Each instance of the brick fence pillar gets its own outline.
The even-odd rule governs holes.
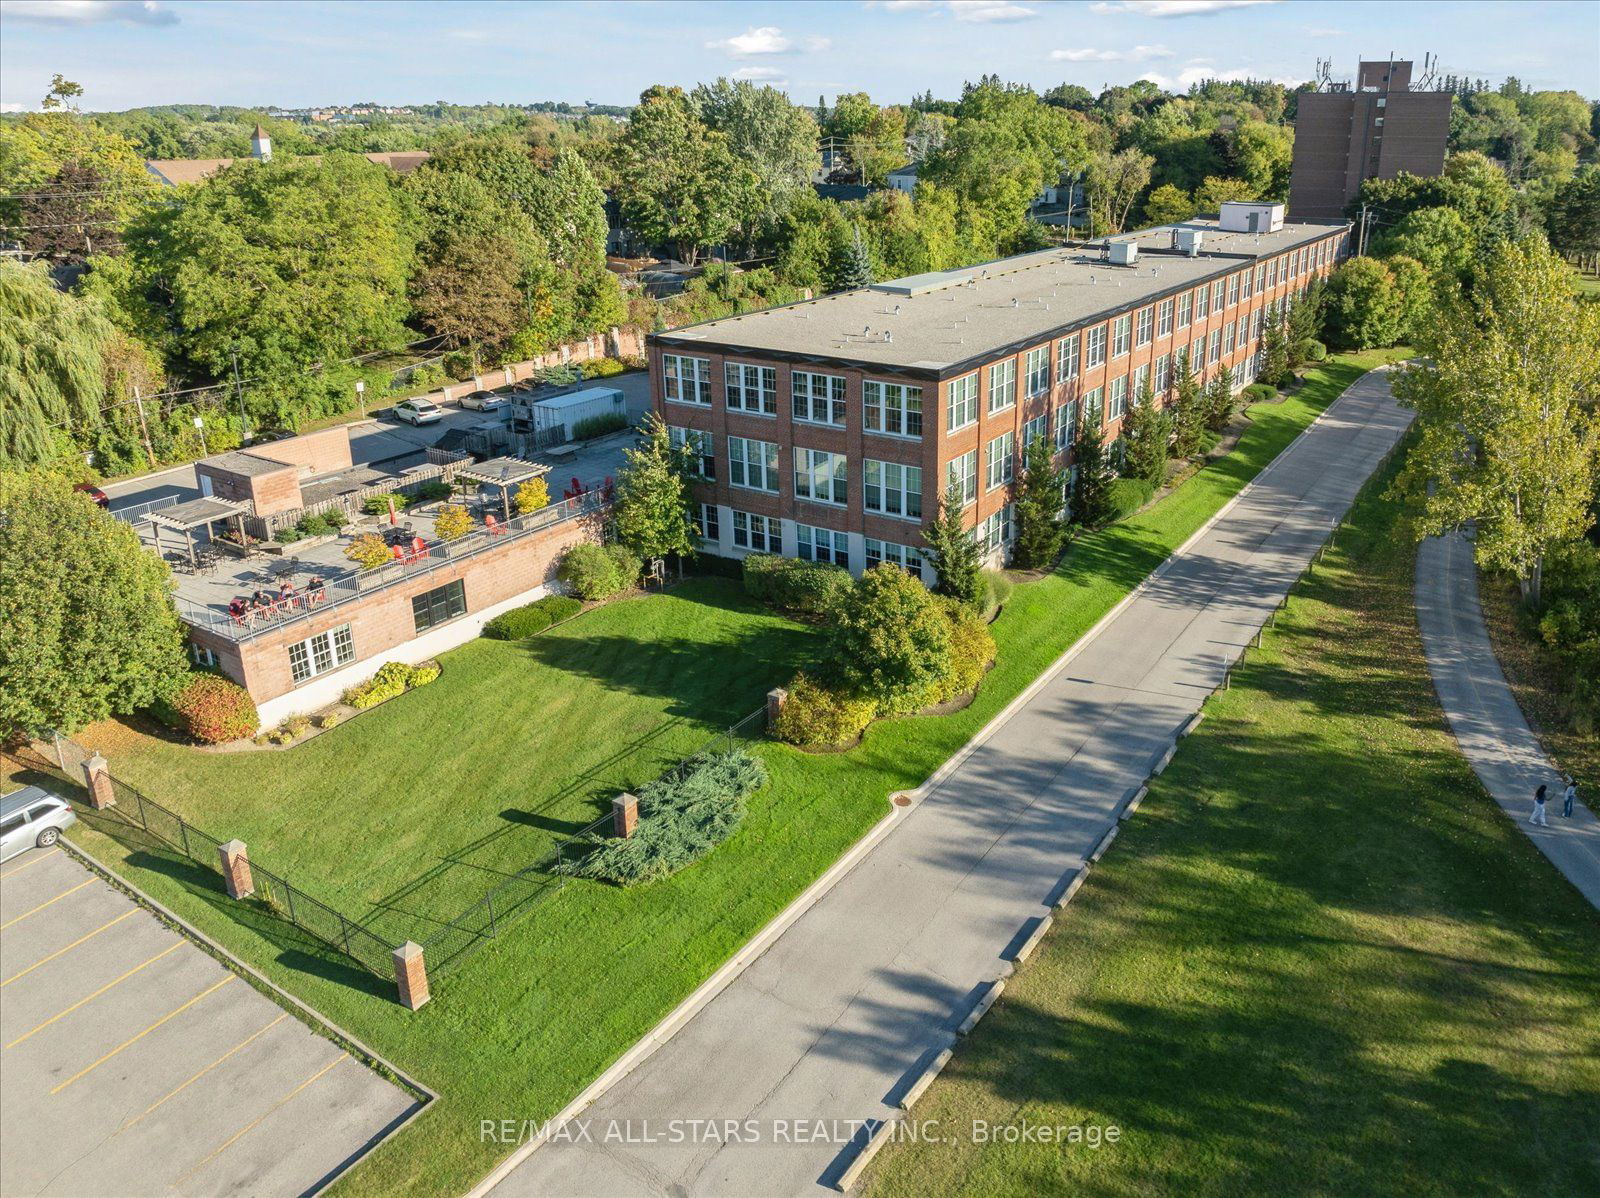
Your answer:
[[[768,692],[766,710],[768,726],[771,727],[777,720],[789,696],[788,690],[782,688],[775,688]]]
[[[90,806],[98,811],[115,805],[114,791],[106,760],[102,755],[97,752],[82,765]]]
[[[253,877],[244,842],[235,839],[217,847],[228,895],[234,899],[247,898],[254,893]]]
[[[633,794],[623,793],[614,798],[612,803],[613,835],[619,838],[629,838],[635,833],[638,817],[638,800]]]
[[[414,1011],[429,1001],[430,995],[423,948],[418,944],[409,941],[393,951],[393,956],[398,993],[401,1004]]]

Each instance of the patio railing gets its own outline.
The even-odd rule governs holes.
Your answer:
[[[427,542],[421,554],[391,561],[371,569],[355,570],[324,582],[317,592],[324,597],[311,603],[303,590],[295,603],[274,614],[237,620],[222,606],[204,606],[175,595],[178,614],[186,624],[241,642],[304,621],[325,611],[364,598],[398,584],[519,541],[570,521],[598,515],[607,505],[599,489],[499,523],[494,534],[482,528],[455,540]]]

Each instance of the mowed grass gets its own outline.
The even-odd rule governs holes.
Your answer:
[[[1214,1194],[1595,1194],[1600,1180],[1600,917],[1485,796],[1451,738],[1432,690],[1413,618],[1413,553],[1379,487],[1369,488],[1338,544],[1191,736],[1087,883],[914,1112],[956,1143],[890,1146],[871,1173],[869,1195]],[[1117,1145],[973,1144],[972,1124],[1119,1127]]]
[[[395,1005],[392,987],[279,921],[219,894],[214,873],[177,858],[158,844],[82,831],[84,845],[283,986],[439,1092],[440,1102],[336,1184],[341,1195],[439,1194],[464,1191],[511,1148],[481,1139],[480,1120],[549,1118],[653,1026],[820,874],[886,812],[889,793],[919,784],[1164,558],[1232,497],[1365,370],[1404,351],[1330,359],[1290,400],[1253,407],[1251,424],[1234,452],[1198,473],[1164,501],[1129,521],[1078,540],[1052,576],[1019,589],[994,627],[1001,656],[972,706],[951,716],[883,721],[850,753],[812,756],[774,743],[761,746],[772,782],[753,797],[736,836],[704,860],[673,877],[633,891],[576,881],[439,981],[430,1005],[412,1015]],[[437,735],[431,698],[473,646],[448,655],[440,682],[333,733],[384,738],[391,709]],[[623,653],[634,639],[630,614],[672,601],[658,597],[588,613],[560,630],[570,639],[617,639]],[[712,670],[689,636],[667,641],[672,670],[700,674],[712,697],[739,686],[750,671],[744,657]],[[516,779],[540,768],[515,729],[483,740],[494,770]],[[355,748],[329,756],[333,792],[371,769]],[[384,850],[377,837],[374,850],[357,845],[318,846],[319,861]],[[429,752],[421,745],[384,760],[413,773]],[[511,674],[491,697],[508,704],[519,677]],[[174,780],[195,755],[179,754],[164,775]],[[303,750],[265,756],[272,768]],[[586,722],[573,735],[598,740]],[[566,666],[580,677],[576,648]],[[167,788],[149,777],[156,798]],[[615,701],[608,687],[596,704]],[[755,706],[740,699],[734,715]]]

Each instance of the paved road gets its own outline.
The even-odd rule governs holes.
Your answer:
[[[1216,685],[1223,660],[1236,658],[1407,424],[1381,373],[1360,380],[1223,517],[1166,567],[947,777],[832,889],[659,1049],[598,1099],[565,1141],[545,1143],[497,1187],[495,1195],[793,1195],[830,1185],[854,1155],[850,1124],[818,1127],[810,1121],[883,1119],[927,1055],[945,1043],[984,985],[1001,974],[1003,954],[1034,921],[1065,872],[1078,867],[1114,819],[1118,802]],[[674,1120],[733,1120],[745,1143],[679,1125]]]
[[[1489,793],[1568,879],[1596,906],[1600,908],[1600,819],[1580,801],[1571,820],[1560,817],[1561,779],[1525,720],[1494,655],[1483,620],[1471,544],[1464,535],[1426,540],[1418,553],[1415,588],[1419,625],[1434,685],[1462,751]],[[1534,827],[1527,822],[1532,807],[1531,796],[1541,782],[1549,788],[1548,827]]]

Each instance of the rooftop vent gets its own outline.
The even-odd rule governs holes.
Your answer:
[[[1203,239],[1203,230],[1195,228],[1180,228],[1174,230],[1173,239],[1173,247],[1191,257],[1196,257],[1200,250]]]
[[[1109,259],[1111,263],[1116,265],[1131,266],[1136,263],[1138,256],[1138,247],[1136,243],[1131,241],[1118,241],[1109,244]]]

